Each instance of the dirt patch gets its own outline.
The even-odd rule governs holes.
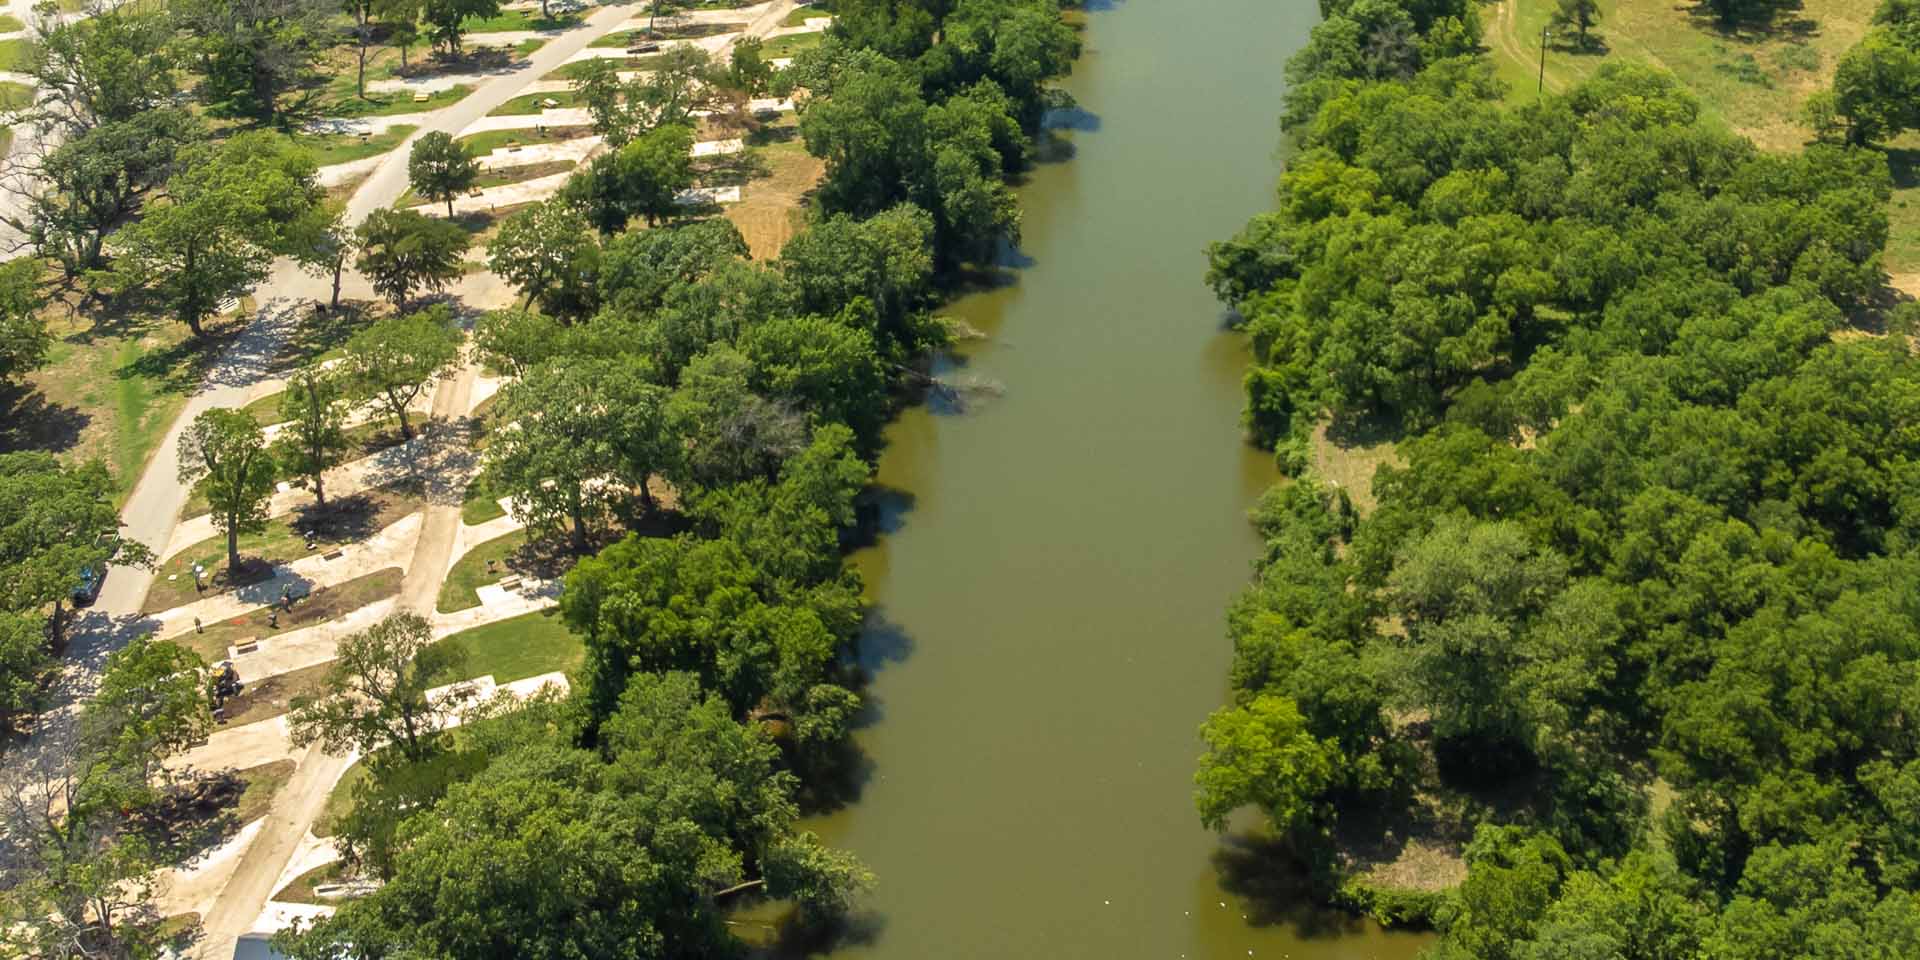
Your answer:
[[[238,726],[289,713],[291,700],[297,696],[318,691],[331,664],[324,663],[246,683],[241,693],[226,702],[224,723],[230,726]]]
[[[282,633],[335,619],[361,607],[398,594],[404,573],[399,567],[390,567],[329,587],[321,587],[302,597],[298,591],[291,611],[280,610],[275,626],[273,613],[279,607],[262,608],[204,627],[204,631],[184,634],[180,638],[210,662],[227,659],[229,647],[246,640]]]
[[[1389,438],[1362,430],[1335,428],[1324,422],[1316,426],[1311,436],[1311,468],[1321,478],[1347,491],[1355,509],[1364,515],[1376,505],[1371,483],[1375,473],[1382,464],[1400,465],[1395,443]]]
[[[764,162],[764,175],[750,177],[742,187],[742,201],[725,207],[724,215],[738,227],[756,259],[770,259],[777,256],[783,245],[805,225],[807,200],[825,173],[825,161],[809,155],[796,139],[752,149]]]

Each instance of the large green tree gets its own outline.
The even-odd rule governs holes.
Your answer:
[[[430,698],[427,691],[462,679],[463,653],[459,647],[435,644],[431,623],[415,613],[395,613],[368,628],[344,637],[318,691],[294,697],[288,722],[293,744],[302,747],[316,743],[336,755],[351,750],[370,757],[389,749],[409,763],[424,763],[446,748],[447,728],[474,692],[469,686],[456,686]]]
[[[223,299],[243,294],[265,279],[275,256],[290,253],[301,232],[293,228],[307,222],[322,197],[312,156],[280,135],[258,132],[238,135],[218,145],[197,145],[181,153],[178,170],[166,183],[167,202],[150,206],[140,220],[114,235],[122,260],[117,269],[126,282],[153,290],[170,311],[198,335],[203,321]]]
[[[436,309],[380,320],[348,338],[344,360],[345,373],[357,393],[381,403],[399,424],[404,439],[412,439],[413,433],[408,416],[409,406],[424,390],[453,373],[461,354],[462,337],[446,310]]]
[[[537,302],[548,314],[575,318],[591,313],[597,305],[597,282],[600,263],[600,247],[583,215],[570,205],[549,200],[508,217],[488,245],[490,270],[523,293],[522,310]]]
[[[440,291],[463,274],[463,257],[471,242],[465,230],[451,222],[428,217],[412,210],[379,209],[371,212],[355,231],[359,251],[354,266],[370,280],[374,289],[404,311],[417,291]]]
[[[241,567],[238,541],[240,534],[263,529],[268,517],[267,508],[274,490],[276,473],[262,430],[251,416],[236,410],[215,407],[202,413],[181,433],[178,444],[179,482],[191,486],[210,506],[215,527],[226,535],[229,576],[238,577]]]
[[[298,371],[289,378],[281,398],[280,413],[284,424],[274,444],[276,456],[289,473],[307,478],[318,506],[325,507],[324,473],[341,463],[350,446],[345,430],[348,407],[345,390],[337,377],[318,367],[311,367]]]
[[[418,138],[411,148],[408,160],[409,182],[414,192],[429,200],[445,201],[448,219],[454,216],[453,199],[472,188],[480,172],[478,160],[468,152],[464,145],[444,131],[431,131]]]

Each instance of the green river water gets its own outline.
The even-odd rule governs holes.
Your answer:
[[[845,958],[1100,958],[1410,958],[1426,941],[1344,918],[1307,914],[1287,895],[1237,896],[1220,879],[1222,839],[1200,827],[1190,797],[1199,723],[1223,701],[1229,653],[1222,617],[1258,549],[1244,512],[1273,476],[1268,457],[1245,446],[1237,427],[1242,349],[1203,282],[1203,248],[1273,203],[1282,65],[1318,17],[1312,0],[1090,0],[1084,54],[1067,86],[1085,112],[1060,134],[1076,155],[1041,165],[1021,191],[1025,237],[1009,285],[953,303],[947,311],[987,333],[942,370],[949,379],[977,378],[1005,389],[958,412],[936,405],[913,407],[891,428],[878,482],[895,494],[879,544],[857,557],[876,609],[861,653],[872,673],[873,719],[856,734],[871,767],[855,802],[810,826],[861,856],[878,875],[866,931],[833,954]]]

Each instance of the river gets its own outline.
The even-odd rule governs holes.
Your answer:
[[[862,857],[878,876],[869,931],[834,952],[835,958],[1115,960],[1191,957],[1410,958],[1428,941],[1342,918],[1305,914],[1289,896],[1242,898],[1224,890],[1215,858],[1222,841],[1199,825],[1191,799],[1198,724],[1224,700],[1229,651],[1222,618],[1258,550],[1244,511],[1274,477],[1268,457],[1245,446],[1237,426],[1243,351],[1203,282],[1203,248],[1273,203],[1283,62],[1318,17],[1311,0],[1091,0],[1083,56],[1066,85],[1084,111],[1058,134],[1076,155],[1042,164],[1022,188],[1024,244],[1007,260],[1014,283],[955,302],[946,311],[986,333],[945,366],[947,377],[1002,386],[959,412],[937,405],[910,408],[891,428],[877,481],[895,494],[880,542],[857,557],[876,609],[861,652],[872,673],[873,718],[855,736],[871,767],[854,803],[809,825]]]

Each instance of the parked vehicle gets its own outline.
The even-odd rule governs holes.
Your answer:
[[[75,607],[86,607],[96,600],[103,583],[106,570],[104,565],[97,566],[89,565],[81,568],[78,581],[70,592],[70,600]]]

